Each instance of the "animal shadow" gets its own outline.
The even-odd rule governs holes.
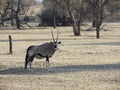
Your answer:
[[[89,71],[101,71],[116,70],[120,70],[120,64],[102,64],[100,65],[73,65],[61,66],[51,67],[49,70],[45,68],[33,68],[33,70],[25,69],[22,67],[10,68],[4,69],[0,69],[0,75],[44,75],[51,74],[66,73],[76,72]]]

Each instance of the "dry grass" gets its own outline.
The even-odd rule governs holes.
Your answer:
[[[45,67],[45,59],[35,59],[33,63],[33,72],[32,72],[28,70],[24,70],[24,60],[26,52],[27,47],[31,45],[37,45],[41,44],[45,42],[49,42],[51,41],[51,37],[50,28],[37,30],[17,30],[19,31],[12,30],[8,30],[0,31],[0,90],[120,90],[120,34],[119,25],[120,23],[114,23],[110,24],[107,25],[106,28],[109,31],[101,31],[101,39],[99,39],[99,40],[95,38],[95,31],[82,31],[82,36],[78,37],[74,37],[72,32],[72,28],[68,27],[60,27],[58,28],[60,33],[59,36],[59,40],[63,43],[58,47],[60,48],[50,60],[51,66],[51,70],[48,71]],[[13,53],[12,55],[8,54],[8,35],[11,35],[13,39]],[[85,26],[87,27],[83,27],[84,29],[89,27]]]

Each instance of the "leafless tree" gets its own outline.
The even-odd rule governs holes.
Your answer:
[[[81,32],[81,25],[83,20],[87,14],[87,6],[85,0],[64,0],[65,4],[66,8],[67,6],[68,12],[72,20],[73,31],[75,36],[80,36],[81,34],[80,30]]]
[[[86,17],[87,13],[87,6],[85,0],[43,0],[43,4],[44,3],[48,4],[44,6],[48,7],[46,8],[53,11],[54,13],[54,26],[55,28],[56,18],[57,14],[62,16],[64,19],[64,15],[66,17],[70,17],[70,18],[72,21],[72,23],[71,23],[73,27],[73,31],[75,36],[77,36],[81,35],[80,28],[82,27],[80,27],[84,18]]]
[[[8,1],[6,0],[1,0],[0,3],[0,11],[2,11],[6,2]]]
[[[31,6],[33,6],[37,4],[35,0],[22,0],[21,10],[21,14],[26,15],[29,10]]]
[[[119,13],[120,7],[120,0],[109,0],[109,2],[107,6],[107,8],[109,11],[109,12],[114,14],[115,12]]]
[[[56,23],[57,15],[59,11],[59,8],[60,4],[64,1],[62,0],[44,0],[43,2],[47,10],[48,9],[51,11],[49,12],[53,12],[53,27],[56,28]]]
[[[102,24],[104,17],[104,13],[105,7],[109,2],[109,0],[87,0],[88,4],[89,2],[89,7],[91,8],[92,14],[94,18],[94,24],[96,28],[96,38],[98,38],[99,40],[100,36],[100,27]]]
[[[0,13],[1,17],[1,18],[0,22],[1,20],[0,24],[4,25],[4,22],[10,20],[11,20],[11,24],[13,25],[13,19],[17,20],[16,21],[17,28],[20,29],[20,22],[19,15],[21,7],[21,4],[22,0],[18,0],[16,7],[13,7],[13,3],[15,3],[14,0],[7,0],[7,1],[4,6],[3,10],[4,11]]]
[[[23,23],[21,19],[21,15],[24,16],[25,16],[25,15],[28,10],[30,6],[35,4],[35,0],[25,0],[27,1],[21,0],[4,0],[7,2],[2,2],[0,0],[0,8],[1,6],[0,10],[1,8],[0,17],[0,25],[4,25],[4,22],[7,21],[11,21],[11,25],[14,26],[12,25],[16,25],[18,29],[20,29],[22,25],[23,24],[27,24],[25,22]],[[2,5],[1,3],[2,3],[4,4]]]

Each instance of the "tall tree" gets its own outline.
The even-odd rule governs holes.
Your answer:
[[[92,14],[94,18],[94,22],[96,29],[96,38],[99,39],[100,37],[100,27],[103,21],[104,17],[104,13],[105,7],[109,2],[109,0],[87,0],[88,3],[90,8],[91,8]]]
[[[81,31],[80,25],[81,26],[83,20],[87,14],[87,6],[85,0],[64,0],[65,4],[66,8],[67,6],[68,12],[72,20],[73,31],[75,36],[80,36],[81,34],[80,30]]]
[[[26,10],[27,11],[30,6],[35,4],[35,0],[24,0],[26,1],[22,0],[4,0],[4,1],[3,3],[3,0],[1,1],[0,2],[0,7],[1,11],[0,14],[0,25],[4,25],[4,22],[7,21],[11,21],[11,25],[16,25],[19,30],[21,27],[22,22],[21,21],[20,17],[22,17],[19,15],[25,15],[26,14]],[[14,19],[15,22],[13,22]],[[27,10],[25,9],[27,8]]]
[[[72,19],[72,23],[71,23],[73,27],[73,31],[75,36],[80,36],[81,34],[80,29],[81,31],[81,27],[80,27],[82,23],[83,20],[87,14],[87,6],[85,0],[43,0],[43,3],[47,4],[44,6],[48,7],[46,8],[50,10],[51,9],[54,13],[53,12],[54,16],[54,28],[55,26],[56,20],[56,16],[59,15],[67,17],[70,17]]]
[[[1,18],[0,22],[1,20],[0,24],[2,24],[3,25],[5,21],[11,20],[11,24],[13,25],[13,17],[16,21],[16,24],[18,29],[20,29],[20,25],[19,12],[20,14],[22,0],[17,0],[19,1],[13,0],[7,0],[7,1],[4,6],[3,10],[4,11],[0,13],[1,17]],[[13,2],[14,4],[17,6],[13,6]]]
[[[59,5],[64,1],[62,0],[43,0],[43,4],[45,5],[46,9],[47,9],[51,12],[53,13],[53,27],[56,28],[57,17],[59,10]]]
[[[110,13],[110,17],[111,16],[117,13],[118,14],[119,14],[120,6],[120,0],[110,0],[106,8],[108,9],[106,10]]]
[[[1,0],[0,3],[0,13],[2,11],[7,0]]]

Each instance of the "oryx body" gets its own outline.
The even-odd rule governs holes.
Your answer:
[[[52,30],[51,33],[52,31],[53,42],[48,43],[44,43],[40,45],[34,45],[36,46],[33,45],[29,47],[28,47],[25,60],[25,69],[27,69],[27,65],[29,62],[30,66],[30,70],[32,68],[31,65],[33,61],[34,57],[35,58],[39,59],[46,58],[46,67],[48,67],[49,63],[49,58],[52,57],[52,56],[58,48],[57,49],[58,44],[62,43],[60,42],[58,42],[58,35],[57,34],[57,38],[55,41],[54,38]]]

